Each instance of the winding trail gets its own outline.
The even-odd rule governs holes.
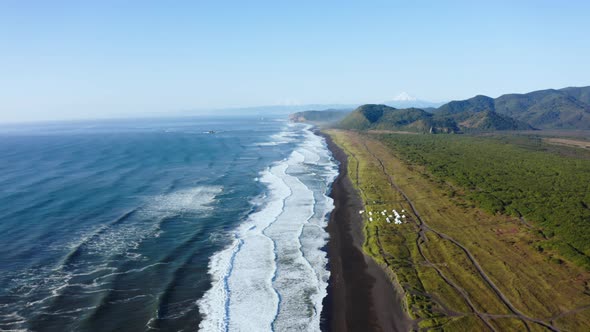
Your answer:
[[[370,150],[364,141],[361,142],[366,151],[378,162],[383,173],[387,178],[390,186],[400,193],[411,209],[416,218],[419,229],[419,236],[416,240],[419,251],[421,255],[430,266],[434,268],[442,279],[459,293],[474,312],[490,330],[495,331],[488,321],[489,318],[496,318],[505,317],[505,315],[493,315],[480,312],[475,308],[468,295],[463,289],[447,278],[437,266],[428,260],[422,250],[421,244],[428,242],[425,232],[430,231],[441,238],[449,241],[462,250],[478,272],[478,273],[485,282],[494,292],[500,300],[517,318],[521,319],[528,331],[531,329],[526,322],[530,322],[538,324],[552,331],[556,332],[560,330],[553,325],[540,319],[534,318],[527,316],[514,307],[514,306],[489,277],[469,250],[455,239],[448,235],[437,231],[429,226],[420,215],[412,200],[405,194],[393,180],[392,176],[388,173],[382,160]]]

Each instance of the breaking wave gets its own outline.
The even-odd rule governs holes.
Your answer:
[[[142,261],[137,249],[145,239],[159,236],[161,223],[168,218],[188,213],[200,215],[210,213],[215,199],[222,191],[222,186],[199,186],[192,188],[174,191],[170,193],[147,198],[141,206],[130,210],[94,229],[89,230],[79,236],[78,240],[64,244],[64,255],[55,266],[32,267],[9,276],[10,283],[5,286],[7,293],[12,295],[12,307],[21,309],[12,312],[0,306],[0,328],[10,326],[16,330],[24,328],[27,320],[21,317],[41,314],[66,317],[79,312],[89,312],[100,309],[100,305],[76,307],[64,309],[60,300],[74,290],[77,298],[88,296],[89,300],[99,293],[107,294],[112,291],[110,279],[119,275],[142,273],[147,269],[167,263],[163,262],[145,265]],[[135,261],[144,267],[128,269],[109,263],[123,256],[128,261]],[[143,297],[148,295],[140,294],[131,299],[122,299],[125,301]]]
[[[282,330],[307,331],[320,329],[320,317],[329,277],[326,252],[322,250],[329,237],[325,230],[328,215],[333,208],[333,201],[327,195],[337,174],[337,167],[323,139],[311,132],[311,127],[290,124],[285,131],[275,137],[278,144],[285,142],[299,142],[289,157],[272,165],[260,174],[259,181],[267,187],[266,203],[253,213],[234,231],[232,244],[213,255],[210,260],[209,271],[212,281],[212,286],[198,303],[203,319],[199,327],[205,331],[219,331],[240,330],[251,331]]]

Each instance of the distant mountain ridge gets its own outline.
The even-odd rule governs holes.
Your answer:
[[[439,109],[432,113],[416,108],[398,109],[384,105],[363,105],[357,108],[339,123],[340,128],[360,130],[374,129],[381,130],[397,130],[436,133],[455,133],[479,131],[514,130],[531,130],[535,128],[526,123],[498,113],[485,107],[479,107],[475,102],[473,107],[464,111],[460,109],[451,107],[443,112]]]
[[[381,104],[368,104],[360,106],[350,113],[341,111],[336,115],[332,109],[325,113],[321,111],[312,111],[295,113],[290,117],[303,121],[338,121],[337,126],[345,129],[364,130],[372,129],[385,130],[397,130],[436,133],[452,133],[505,130],[565,129],[590,130],[590,86],[588,87],[570,87],[557,90],[553,89],[541,90],[523,94],[508,94],[495,98],[479,95],[469,99],[449,102],[437,108],[421,108],[411,107],[397,108]],[[402,102],[416,102],[414,98],[406,94],[398,99]]]
[[[294,122],[302,122],[323,123],[327,123],[336,122],[341,120],[347,116],[353,109],[328,109],[323,111],[312,110],[297,112],[289,115],[289,119]]]
[[[524,122],[536,128],[545,129],[590,129],[590,86],[588,87],[570,87],[557,90],[553,89],[541,90],[523,94],[505,94],[495,99],[485,96],[479,95],[469,99],[460,101],[452,101],[440,107],[433,113],[443,115],[452,115],[465,112],[471,112],[476,113],[486,111],[492,111],[502,115],[510,117],[518,121]]]
[[[445,103],[440,103],[421,100],[412,96],[405,92],[401,92],[403,93],[398,94],[395,98],[389,101],[384,102],[385,105],[397,108],[418,108],[422,109],[429,108],[435,108],[440,106]]]

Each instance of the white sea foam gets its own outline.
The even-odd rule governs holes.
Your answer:
[[[301,133],[301,126],[293,123],[288,123],[286,129],[278,133],[274,134],[270,136],[270,141],[257,143],[255,145],[263,147],[266,146],[275,146],[283,144],[291,143],[297,141]]]
[[[222,187],[218,186],[197,186],[197,187],[176,191],[168,194],[160,195],[151,198],[145,208],[145,212],[165,215],[189,212],[202,212],[209,211],[213,208],[211,204],[217,195],[222,192]]]
[[[198,303],[204,318],[199,328],[204,331],[220,331],[319,330],[322,301],[325,296],[329,274],[326,253],[322,250],[329,236],[324,229],[327,223],[327,215],[333,208],[333,202],[327,195],[329,187],[337,174],[336,167],[323,139],[313,134],[308,126],[295,125],[291,124],[284,133],[276,137],[304,137],[288,159],[277,162],[260,174],[260,182],[267,186],[268,192],[265,205],[252,214],[235,230],[233,244],[212,256],[209,266],[209,272],[212,278],[212,287]]]
[[[212,205],[216,196],[222,192],[222,188],[218,186],[199,186],[176,191],[170,193],[147,198],[145,204],[137,210],[138,217],[130,222],[123,222],[107,228],[99,234],[92,237],[84,243],[85,250],[96,254],[109,255],[125,253],[129,250],[136,249],[147,237],[157,237],[161,235],[160,224],[165,218],[186,213],[208,213],[212,211]],[[137,259],[142,256],[126,255],[131,259]]]
[[[50,301],[60,296],[67,288],[74,287],[82,289],[85,294],[108,291],[103,287],[108,285],[108,279],[113,276],[132,273],[140,273],[145,270],[164,263],[149,264],[141,268],[121,271],[107,264],[109,258],[118,255],[124,255],[130,260],[139,260],[142,256],[134,251],[146,238],[159,236],[161,222],[164,218],[185,213],[210,213],[216,196],[222,192],[222,188],[215,186],[200,186],[189,189],[176,191],[167,194],[147,198],[145,204],[132,211],[129,211],[111,222],[87,231],[79,236],[77,240],[52,249],[70,251],[58,266],[33,267],[27,270],[12,274],[8,271],[8,279],[12,281],[7,285],[7,289],[22,296],[17,306],[25,308],[35,308],[39,310]],[[0,325],[18,321],[0,315]],[[60,311],[45,314],[59,315],[66,314]],[[96,261],[106,262],[97,266]]]

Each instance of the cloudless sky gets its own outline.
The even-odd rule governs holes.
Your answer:
[[[540,89],[590,85],[590,1],[331,1],[71,1],[39,1],[7,0],[0,2],[0,122],[10,121],[129,116],[185,110],[262,105],[322,103],[376,103],[389,100],[404,90],[421,99],[436,101],[464,99],[480,93],[494,97],[504,93],[525,92]]]

